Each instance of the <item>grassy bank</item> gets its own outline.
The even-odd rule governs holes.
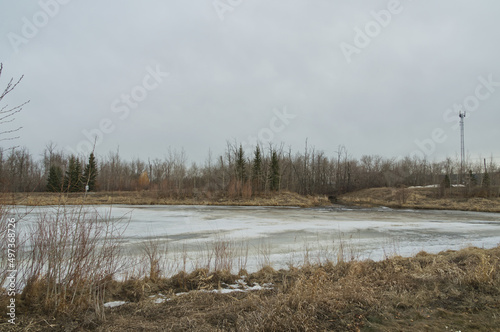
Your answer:
[[[51,205],[113,205],[117,204],[140,205],[208,205],[231,206],[284,206],[307,207],[329,206],[333,205],[326,196],[306,196],[295,193],[284,191],[277,194],[264,194],[247,198],[222,196],[202,193],[189,197],[176,197],[159,192],[151,191],[129,191],[125,192],[100,192],[84,194],[80,193],[61,194],[57,193],[0,193],[0,200],[3,204],[14,205],[42,206]],[[463,198],[463,188],[454,188],[448,189],[444,197],[440,197],[437,188],[371,188],[345,194],[338,197],[336,203],[345,205],[369,207],[382,206],[398,208],[452,210],[495,212],[500,212],[500,198],[485,198],[477,197]]]
[[[439,197],[437,188],[408,188],[404,189],[398,188],[372,188],[346,194],[339,197],[339,204],[351,205],[368,207],[381,206],[385,206],[393,208],[427,209],[446,210],[478,211],[489,212],[500,212],[500,198],[489,198],[473,197],[469,198],[463,197],[463,188],[448,188],[445,197]]]
[[[188,274],[180,273],[168,279],[133,279],[123,282],[109,281],[106,287],[105,301],[121,300],[129,303],[105,310],[105,320],[98,320],[90,310],[70,315],[62,313],[56,316],[44,313],[39,302],[18,300],[19,319],[16,326],[0,325],[2,331],[139,331],[319,331],[500,331],[500,247],[488,250],[469,248],[458,251],[448,251],[433,255],[422,252],[411,258],[396,257],[379,262],[359,261],[305,265],[300,268],[276,271],[268,267],[250,275],[243,271],[237,276],[222,271],[212,272],[201,269]],[[249,286],[268,284],[270,289],[244,292],[214,293],[209,290],[225,288],[242,277]],[[160,292],[164,301],[157,301]]]
[[[331,205],[330,201],[324,196],[305,196],[290,192],[283,191],[278,194],[261,195],[248,198],[219,196],[205,193],[201,193],[192,197],[186,197],[178,198],[167,195],[161,192],[149,191],[132,191],[128,192],[93,192],[86,195],[82,193],[74,193],[64,194],[43,192],[39,193],[0,193],[0,199],[3,204],[16,205],[41,206],[50,205],[111,205],[118,204],[141,205],[219,205],[258,206],[289,206],[304,207],[327,206]]]

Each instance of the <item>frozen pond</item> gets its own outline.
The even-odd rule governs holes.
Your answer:
[[[326,259],[335,260],[339,258],[339,252],[347,259],[353,258],[378,260],[395,255],[410,256],[422,250],[433,253],[449,249],[457,250],[469,246],[491,248],[500,244],[500,214],[452,211],[395,210],[385,208],[364,209],[336,208],[314,208],[310,209],[271,207],[166,206],[107,206],[89,207],[103,215],[107,213],[127,224],[122,243],[128,255],[140,259],[144,245],[152,239],[161,246],[168,245],[168,254],[171,259],[184,261],[188,268],[201,267],[207,259],[216,259],[209,254],[215,243],[226,243],[230,248],[234,269],[239,264],[251,271],[269,263],[275,268],[285,267],[290,263],[301,264],[306,258],[313,262]],[[27,224],[34,221],[40,213],[53,211],[52,207],[39,207],[24,218]],[[245,263],[241,263],[241,256],[245,256]]]

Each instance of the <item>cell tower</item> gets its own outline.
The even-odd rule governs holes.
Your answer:
[[[459,114],[460,119],[461,139],[461,160],[460,179],[460,184],[463,184],[464,165],[465,157],[464,136],[464,119],[466,116],[466,112],[464,111],[460,111]]]

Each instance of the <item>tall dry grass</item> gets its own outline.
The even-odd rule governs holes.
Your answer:
[[[21,295],[22,300],[34,309],[53,314],[63,313],[71,315],[80,313],[89,309],[93,310],[98,320],[104,320],[104,309],[103,305],[106,291],[106,285],[120,269],[121,253],[118,240],[121,236],[127,224],[120,220],[111,218],[110,213],[101,215],[94,210],[82,207],[69,207],[59,206],[52,212],[41,213],[35,222],[30,226],[28,231],[29,237],[26,250],[29,251],[25,273],[25,286]]]

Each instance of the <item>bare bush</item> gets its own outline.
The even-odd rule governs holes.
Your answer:
[[[94,309],[98,319],[104,319],[104,309],[103,305],[107,283],[111,280],[120,267],[120,251],[117,240],[125,230],[126,224],[112,218],[107,214],[102,216],[97,212],[82,207],[76,208],[59,207],[52,213],[42,213],[30,229],[30,251],[25,283],[26,285],[22,293],[22,298],[32,305],[50,313],[78,313],[83,310]]]
[[[149,264],[149,279],[154,282],[156,282],[162,277],[162,273],[169,271],[167,259],[168,253],[168,242],[162,244],[159,238],[151,238],[144,242],[141,249],[143,253],[145,259]]]

